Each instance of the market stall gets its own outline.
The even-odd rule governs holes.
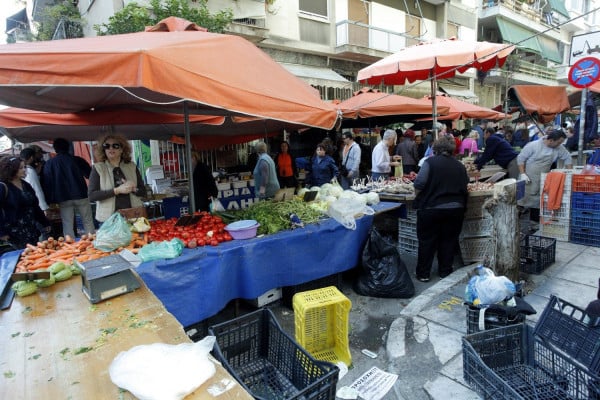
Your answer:
[[[3,350],[0,359],[4,376],[0,391],[0,397],[5,399],[62,398],[82,399],[89,398],[110,399],[134,399],[130,393],[121,390],[111,382],[108,372],[109,365],[119,353],[138,345],[157,343],[175,344],[191,342],[180,325],[153,294],[144,285],[134,292],[92,306],[81,291],[81,280],[73,278],[40,291],[35,295],[15,299],[10,309],[0,312],[0,345]],[[215,397],[208,390],[222,391],[218,399],[251,399],[250,395],[228,374],[220,364],[216,364],[216,374],[186,399],[211,399]],[[14,268],[19,252],[4,254],[0,260],[0,269]],[[231,382],[231,387],[225,391],[225,382]]]
[[[300,229],[282,231],[278,233],[246,240],[238,240],[222,243],[215,247],[208,246],[196,249],[185,249],[182,255],[174,259],[146,262],[137,267],[137,272],[145,283],[182,325],[187,326],[200,322],[216,314],[234,299],[255,299],[270,289],[299,284],[348,270],[356,266],[373,221],[373,216],[366,215],[356,220],[356,230],[348,230],[330,217],[315,224],[310,224]],[[401,208],[401,203],[383,202],[373,206],[376,212],[386,212]]]

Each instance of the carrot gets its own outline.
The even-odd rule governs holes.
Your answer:
[[[25,258],[24,256],[24,260],[37,260],[45,257],[45,254],[43,253],[36,253],[34,254],[28,254]]]
[[[46,268],[53,264],[53,262],[49,260],[47,261],[44,260],[44,261],[36,263],[28,267],[27,270],[31,271],[36,270],[43,268]]]

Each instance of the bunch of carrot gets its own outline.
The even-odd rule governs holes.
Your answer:
[[[75,259],[80,262],[84,262],[118,253],[125,248],[120,248],[112,252],[108,253],[94,248],[93,243],[95,236],[94,234],[82,235],[80,240],[76,241],[68,235],[55,239],[51,237],[34,245],[28,244],[23,251],[15,268],[15,272],[25,272],[38,270],[47,268],[54,263],[60,261],[69,264],[73,263]],[[144,234],[133,233],[133,238],[127,249],[135,253],[144,245],[148,243]]]

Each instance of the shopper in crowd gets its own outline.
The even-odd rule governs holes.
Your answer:
[[[202,161],[199,152],[193,152],[192,155],[194,194],[195,207],[197,211],[210,211],[210,204],[213,198],[217,198],[218,194],[218,190],[215,179],[209,167]]]
[[[421,132],[419,132],[415,134],[415,142],[417,149],[418,159],[419,161],[424,157],[427,147],[423,140],[423,137]]]
[[[296,168],[295,161],[293,157],[289,151],[289,143],[286,141],[282,141],[280,145],[280,152],[276,155],[274,160],[276,167],[279,184],[281,188],[291,188],[296,187]]]
[[[19,249],[24,248],[28,244],[36,244],[40,238],[42,231],[48,233],[50,229],[50,223],[39,206],[39,202],[34,190],[25,180],[26,170],[24,162],[18,157],[2,156],[0,160],[0,240],[10,243],[13,247]],[[41,232],[39,228],[43,227]]]
[[[94,154],[97,161],[93,166],[90,176],[88,192],[90,201],[96,202],[96,219],[102,223],[111,216],[115,211],[125,209],[143,207],[142,197],[146,197],[146,188],[140,173],[131,157],[131,146],[124,136],[116,134],[108,134],[98,139],[94,149]]]
[[[253,174],[255,182],[255,190],[259,191],[256,193],[257,197],[261,199],[272,198],[280,188],[280,186],[277,177],[276,169],[274,161],[267,152],[267,144],[264,142],[260,142],[256,144],[255,149],[258,155],[257,163],[253,171]]]
[[[419,244],[416,272],[416,278],[420,281],[425,282],[429,281],[434,257],[437,251],[438,273],[441,279],[452,273],[455,250],[462,227],[468,195],[467,186],[469,179],[464,165],[454,158],[455,142],[451,136],[442,136],[434,142],[433,149],[434,155],[426,159],[414,183],[416,195],[413,206],[417,209],[417,236]]]
[[[484,134],[486,127],[487,129],[488,121],[484,119],[483,119],[479,121],[479,122],[473,129],[477,131],[479,135],[479,137],[477,143],[479,149],[480,149],[484,148],[485,144]]]
[[[517,156],[518,154],[504,138],[496,134],[494,128],[487,127],[484,134],[485,144],[484,153],[477,157],[474,163],[479,171],[485,166],[485,164],[492,160],[494,160],[497,165],[507,170],[508,178],[518,179],[519,175],[519,168],[517,164]]]
[[[319,143],[316,148],[315,154],[311,159],[308,171],[308,178],[309,186],[320,186],[325,183],[330,183],[334,178],[338,179],[340,177],[338,168],[334,159],[327,154],[327,147],[324,143]]]
[[[62,224],[63,235],[75,236],[75,215],[76,211],[81,217],[85,234],[95,232],[93,217],[89,198],[87,194],[88,190],[83,171],[78,161],[69,152],[70,144],[65,138],[58,138],[53,141],[53,145],[56,155],[45,163],[42,173],[42,185],[48,204],[58,203]]]
[[[479,151],[478,147],[477,142],[479,138],[479,133],[473,128],[467,136],[467,137],[462,140],[458,153],[460,155],[470,156],[471,154],[476,155]]]
[[[572,159],[570,153],[562,144],[566,138],[566,134],[560,129],[554,129],[542,138],[529,143],[522,149],[517,158],[518,167],[520,172],[519,179],[526,181],[524,197],[517,202],[519,206],[529,209],[530,215],[530,220],[534,223],[539,223],[541,178],[541,174],[549,172],[553,163],[562,160],[566,168],[572,168]]]
[[[397,135],[395,131],[391,129],[387,129],[384,133],[381,141],[373,148],[372,155],[372,179],[377,180],[380,178],[387,179],[389,176],[391,171],[391,167],[395,167],[400,165],[399,160],[401,156],[395,155],[390,157],[389,148],[395,146]]]
[[[351,131],[346,131],[341,134],[344,144],[342,152],[342,158],[340,171],[341,179],[341,185],[344,190],[348,189],[352,186],[353,180],[359,178],[360,174],[360,165],[362,152],[359,144],[355,142]]]
[[[20,153],[20,159],[24,162],[26,171],[26,175],[24,179],[27,183],[29,183],[34,190],[39,203],[39,205],[42,211],[46,211],[49,207],[46,201],[44,193],[40,182],[39,175],[39,166],[34,149],[30,148],[24,148]]]
[[[402,169],[404,174],[408,174],[411,172],[417,172],[417,165],[420,159],[419,156],[417,146],[414,139],[415,138],[415,134],[413,130],[409,128],[404,133],[404,139],[402,142],[398,143],[395,150],[395,154],[401,156]]]
[[[47,154],[47,152],[43,150],[40,146],[35,144],[30,145],[26,147],[34,151],[34,162],[38,169],[38,174],[41,174],[43,167],[45,163],[45,154]]]

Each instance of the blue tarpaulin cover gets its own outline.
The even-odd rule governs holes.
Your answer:
[[[147,262],[138,266],[137,271],[145,283],[184,327],[197,323],[218,313],[234,298],[253,299],[274,288],[296,285],[350,269],[358,265],[361,252],[372,224],[373,216],[366,215],[356,220],[357,230],[348,230],[331,218],[325,219],[315,224],[308,224],[305,228],[283,231],[276,234],[251,239],[226,242],[214,247],[209,246],[193,249],[185,249],[182,255],[176,259]],[[383,202],[373,207],[377,212],[399,207],[398,203]]]

